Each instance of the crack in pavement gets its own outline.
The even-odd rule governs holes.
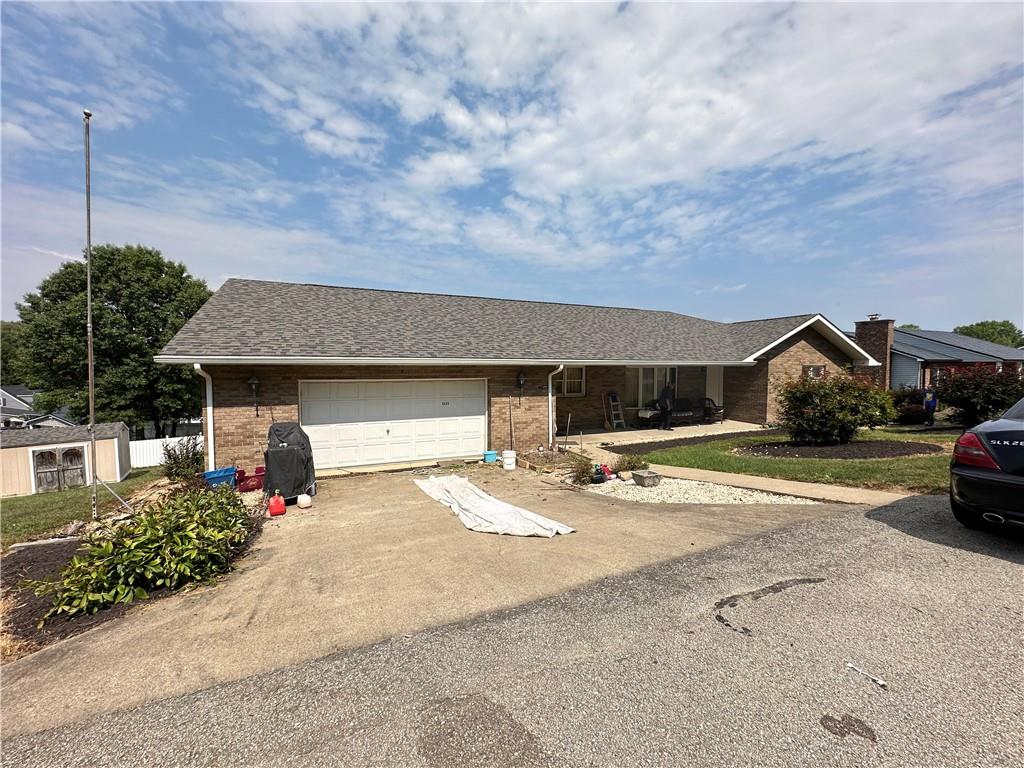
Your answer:
[[[772,594],[776,594],[793,587],[805,584],[814,584],[824,582],[825,578],[796,578],[777,582],[753,591],[725,597],[716,602],[714,606],[716,620],[725,627],[744,636],[749,636],[753,634],[751,629],[745,626],[736,626],[723,615],[722,610],[726,608],[735,608],[742,602],[748,600],[752,602]]]

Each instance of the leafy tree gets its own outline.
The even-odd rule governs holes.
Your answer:
[[[1024,396],[1024,381],[1015,370],[996,371],[994,367],[967,367],[947,372],[942,379],[936,391],[942,404],[952,407],[951,421],[968,428],[999,415]]]
[[[804,378],[793,379],[782,384],[778,396],[780,425],[794,442],[821,445],[843,444],[852,441],[860,427],[876,427],[892,422],[897,416],[889,393],[860,378],[844,375],[828,375],[818,379]]]
[[[904,330],[920,330],[921,327],[917,324],[913,323],[905,323],[896,326],[896,328]]]
[[[18,321],[1,321],[0,326],[0,381],[7,384],[24,384],[25,373],[24,368],[24,326]]]
[[[136,429],[151,421],[159,437],[163,434],[163,422],[176,422],[200,412],[199,384],[192,371],[182,367],[155,364],[153,357],[211,295],[204,282],[190,276],[183,265],[163,258],[157,250],[138,245],[107,245],[94,246],[92,253],[93,310],[97,421],[123,421]],[[18,308],[23,325],[26,384],[45,391],[37,400],[40,411],[67,404],[72,415],[84,419],[88,414],[85,263],[70,261],[42,281],[37,292],[28,294]]]
[[[953,332],[959,334],[1011,347],[1018,347],[1024,345],[1024,334],[1014,323],[1008,320],[997,321],[993,320],[976,322],[972,324],[954,327]]]

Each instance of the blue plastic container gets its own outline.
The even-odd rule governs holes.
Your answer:
[[[495,463],[497,460],[497,451],[488,450],[483,453],[483,459],[485,463]]]
[[[234,487],[236,478],[236,468],[232,466],[204,472],[204,478],[207,485],[211,487],[222,484],[227,483]]]

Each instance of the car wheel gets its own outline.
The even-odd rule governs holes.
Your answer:
[[[950,496],[950,505],[952,513],[956,520],[966,527],[971,528],[978,528],[983,526],[983,518],[978,514],[970,511]]]

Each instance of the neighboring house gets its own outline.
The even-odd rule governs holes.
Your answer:
[[[297,421],[309,432],[317,468],[405,463],[480,455],[484,449],[528,451],[551,445],[556,426],[564,428],[571,411],[572,430],[602,427],[606,392],[616,390],[631,410],[655,398],[666,380],[677,381],[677,396],[711,397],[725,407],[728,418],[761,424],[773,420],[779,380],[877,362],[823,316],[814,314],[737,323],[720,323],[670,312],[229,279],[159,353],[157,362],[192,365],[204,379],[204,414],[208,463],[249,468],[262,463],[268,426],[275,421]]]
[[[5,431],[0,439],[0,496],[22,495],[81,486],[91,482],[90,438],[88,428],[83,426]],[[123,423],[96,424],[95,430],[97,445],[97,477],[107,482],[124,480],[131,468],[128,429]]]
[[[24,428],[36,428],[56,426],[73,426],[77,423],[69,417],[66,406],[50,413],[41,414],[34,410],[34,399],[42,392],[18,385],[3,385],[0,389],[0,425],[3,429]]]
[[[1,386],[0,391],[0,424],[4,428],[12,428],[22,427],[28,419],[38,415],[33,412],[31,404],[15,394],[15,386]]]
[[[60,411],[36,416],[26,421],[24,425],[26,428],[33,429],[47,427],[66,427],[75,426],[76,423],[62,414],[63,409]]]
[[[891,389],[928,387],[937,384],[945,372],[971,367],[989,367],[1000,370],[1013,370],[1024,373],[1024,351],[948,331],[908,330],[895,328],[893,320],[869,316],[868,320],[856,322],[856,331],[849,335],[865,350],[881,363],[875,374],[878,385]]]
[[[30,407],[34,407],[34,398],[42,391],[33,389],[20,385],[15,384],[13,385],[4,385],[2,388],[5,392],[18,398]]]

